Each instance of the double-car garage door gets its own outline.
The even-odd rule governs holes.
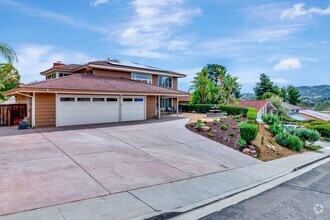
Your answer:
[[[63,126],[87,124],[105,123],[114,122],[127,121],[144,120],[146,115],[145,102],[146,100],[144,96],[111,96],[89,95],[57,95],[56,105],[57,119],[57,126]]]

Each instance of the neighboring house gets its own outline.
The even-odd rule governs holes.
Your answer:
[[[282,102],[281,106],[283,107],[288,115],[291,114],[298,114],[300,110],[304,109],[298,106],[294,105],[284,102]]]
[[[16,103],[26,103],[28,106],[28,113],[30,121],[33,127],[51,127],[87,124],[117,122],[141,120],[145,120],[160,115],[162,109],[169,107],[174,107],[177,111],[178,107],[178,99],[190,94],[177,90],[178,86],[178,78],[182,78],[186,75],[178,73],[131,62],[115,60],[106,60],[104,61],[96,61],[81,65],[73,64],[66,65],[59,62],[54,63],[52,68],[51,68],[40,73],[45,77],[45,81],[29,83],[22,85],[15,89],[3,93],[8,96],[13,94],[16,98]]]
[[[277,110],[269,101],[265,100],[238,100],[239,106],[247,107],[256,108],[258,112],[257,115],[257,120],[261,120],[262,115],[272,114]]]
[[[9,99],[3,102],[0,102],[0,106],[2,103],[2,105],[15,104],[16,103],[15,96],[11,96]]]
[[[189,94],[188,96],[180,97],[179,100],[179,104],[188,104],[190,100],[191,96]]]

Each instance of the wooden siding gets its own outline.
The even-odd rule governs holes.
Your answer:
[[[173,106],[175,109],[176,111],[178,109],[177,100],[177,98],[173,98]]]
[[[94,75],[96,76],[107,77],[120,78],[124,78],[131,79],[131,72],[118,71],[108,70],[104,70],[94,69]]]
[[[172,81],[173,85],[172,84],[173,89],[177,90],[178,88],[178,78],[177,77],[173,77]]]
[[[36,128],[47,127],[55,127],[56,125],[56,98],[55,94],[40,93],[36,93],[35,96],[35,126]]]
[[[152,75],[152,84],[157,85],[158,85],[158,75]]]
[[[156,96],[147,96],[147,119],[149,119],[153,118],[156,113]]]

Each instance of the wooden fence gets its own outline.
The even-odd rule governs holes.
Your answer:
[[[27,108],[26,104],[9,104],[5,105],[0,105],[0,126],[12,126],[17,124],[21,121],[26,117],[27,117]]]

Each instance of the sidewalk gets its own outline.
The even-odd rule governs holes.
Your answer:
[[[320,152],[310,152],[276,160],[222,172],[207,175],[190,179],[164,184],[96,198],[60,205],[28,211],[0,217],[0,220],[6,219],[64,219],[68,220],[75,219],[140,219],[150,218],[155,216],[167,218],[205,205],[222,199],[286,175],[302,167],[326,158],[330,156],[330,152],[326,149]]]

